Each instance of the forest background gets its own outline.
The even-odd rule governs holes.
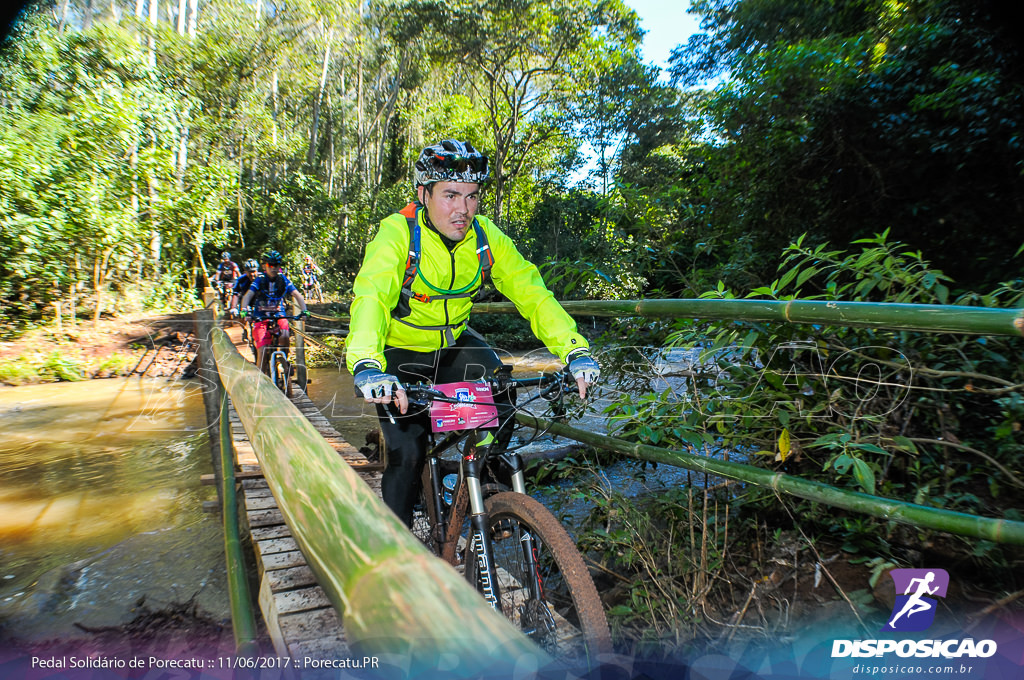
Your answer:
[[[756,296],[1021,307],[1024,198],[1024,57],[1011,4],[989,0],[691,0],[702,29],[673,51],[666,76],[641,59],[639,18],[620,0],[381,0],[376,2],[233,0],[57,0],[28,6],[0,49],[0,331],[7,338],[53,318],[54,303],[94,317],[136,309],[185,310],[195,305],[195,290],[226,248],[238,261],[277,248],[294,268],[309,254],[324,268],[327,292],[344,299],[379,220],[411,199],[411,165],[424,144],[446,137],[469,139],[491,157],[492,175],[482,208],[542,270],[560,299]],[[1020,520],[1024,406],[1020,349],[1013,340],[838,329],[771,329],[762,324],[714,324],[684,319],[669,323],[623,322],[611,329],[621,346],[657,348],[640,358],[650,364],[664,348],[700,348],[714,386],[701,394],[705,407],[680,412],[678,395],[650,383],[607,406],[622,436],[671,448],[748,450],[753,461],[853,489],[961,511]],[[724,584],[764,577],[735,564],[734,541],[769,544],[768,527],[792,527],[795,515],[877,566],[919,563],[923,546],[983,568],[993,589],[1019,592],[1020,555],[984,541],[958,543],[806,504],[781,508],[777,498],[748,489],[740,500],[766,508],[744,531],[694,508],[693,496],[660,498],[637,514],[609,497],[595,511],[588,545],[609,571],[663,577],[660,595],[633,581],[610,612],[617,627],[664,642],[695,622],[672,609]],[[890,389],[861,394],[851,385],[828,384],[820,358],[846,356],[845,376],[881,366]],[[767,371],[774,348],[809,342],[814,352],[791,351],[786,369]],[[690,559],[667,563],[658,545],[688,538]],[[716,599],[723,611],[736,610],[746,591],[739,585]],[[636,365],[638,357],[608,354],[607,368]]]
[[[493,177],[483,208],[537,262],[556,262],[589,283],[568,292],[579,297],[694,296],[718,282],[746,291],[774,280],[780,251],[800,234],[841,245],[882,232],[922,252],[955,280],[957,290],[980,289],[1018,275],[1022,209],[1022,64],[1012,21],[998,14],[1001,3],[946,0],[805,2],[700,0],[692,5],[704,28],[673,52],[668,81],[638,56],[641,34],[636,14],[616,0],[397,2],[138,1],[61,0],[29,7],[6,40],[0,61],[0,223],[0,311],[6,332],[44,315],[54,299],[83,298],[94,313],[125,298],[125,289],[142,282],[151,304],[171,300],[228,248],[238,260],[274,247],[294,259],[309,253],[328,270],[329,288],[345,292],[378,221],[410,198],[411,163],[424,143],[445,136],[472,139],[492,157]]]

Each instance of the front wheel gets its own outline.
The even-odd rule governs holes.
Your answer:
[[[291,391],[290,368],[287,360],[280,351],[273,353],[271,360],[271,376],[275,384],[287,397],[291,397]]]
[[[589,572],[573,541],[552,513],[530,496],[505,491],[488,498],[485,503],[503,614],[525,634],[554,656],[569,662],[589,666],[595,663],[595,654],[612,652],[610,631],[601,601]],[[477,560],[470,541],[466,549],[467,577],[474,583],[477,578]]]

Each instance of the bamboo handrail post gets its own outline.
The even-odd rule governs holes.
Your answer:
[[[202,392],[207,425],[207,432],[210,444],[212,465],[217,482],[216,487],[218,498],[218,504],[223,505],[220,481],[223,475],[221,464],[220,439],[216,426],[219,421],[219,406],[223,389],[219,377],[210,340],[215,323],[213,310],[209,308],[194,310],[194,331],[199,347],[199,369],[196,375],[202,383]]]
[[[220,453],[221,461],[220,492],[222,499],[222,513],[225,541],[225,555],[230,606],[236,650],[240,656],[255,656],[258,652],[257,631],[252,600],[248,585],[244,559],[241,548],[238,504],[234,471],[234,450],[227,401],[227,392],[222,390],[219,412]]]

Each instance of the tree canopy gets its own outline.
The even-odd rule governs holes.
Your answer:
[[[1022,238],[1022,60],[1015,27],[997,3],[950,0],[792,2],[780,0],[693,0],[703,30],[675,48],[667,78],[639,58],[639,18],[620,0],[492,0],[275,3],[267,0],[181,0],[177,3],[56,0],[28,8],[0,53],[0,223],[3,317],[11,321],[39,318],[52,300],[68,300],[98,314],[140,281],[163,298],[197,285],[215,254],[225,248],[241,259],[275,247],[296,261],[308,253],[326,266],[328,287],[344,295],[379,220],[411,198],[411,165],[422,145],[444,137],[468,138],[491,157],[493,179],[485,195],[485,209],[534,258],[559,272],[558,294],[591,296],[694,295],[719,280],[752,288],[770,281],[781,249],[805,232],[809,243],[845,243],[889,229],[892,237],[922,251],[952,276],[955,293],[1017,276]]]

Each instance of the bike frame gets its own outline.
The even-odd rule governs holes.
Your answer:
[[[480,591],[492,608],[501,613],[501,595],[491,542],[488,536],[489,517],[486,513],[482,477],[488,462],[493,459],[500,461],[511,474],[512,489],[515,493],[526,494],[524,469],[521,456],[516,451],[495,453],[489,445],[482,456],[472,436],[477,429],[468,429],[450,433],[437,443],[431,433],[432,446],[427,451],[426,466],[430,489],[430,499],[436,520],[432,530],[438,533],[439,543],[447,544],[457,540],[461,527],[450,526],[451,516],[465,493],[468,503],[470,528],[471,553],[476,561],[480,576]],[[468,438],[460,461],[458,482],[452,492],[452,501],[449,507],[444,504],[439,455]],[[544,587],[536,561],[537,554],[532,535],[526,533],[522,540],[523,553],[530,573],[534,576],[529,585],[530,600],[543,601]],[[509,387],[541,384],[542,379],[513,380],[509,378]],[[467,566],[466,576],[470,573]]]
[[[254,317],[251,324],[254,328],[256,323],[268,322],[268,331],[273,337],[272,343],[263,348],[265,354],[268,348],[275,348],[265,359],[268,363],[269,375],[273,383],[277,385],[277,372],[276,359],[280,357],[283,361],[288,373],[284,378],[286,387],[291,377],[291,367],[288,357],[288,353],[279,344],[281,331],[276,322],[280,319],[297,320],[300,316],[279,315],[256,319]],[[259,365],[259,351],[254,346],[254,359]],[[288,390],[286,388],[282,390],[287,394]],[[250,328],[250,337],[253,332]]]

